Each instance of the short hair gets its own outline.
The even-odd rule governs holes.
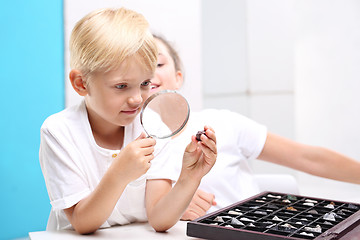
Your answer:
[[[154,72],[156,68],[158,51],[153,37],[149,29],[149,25],[146,19],[140,14],[131,10],[123,8],[115,9],[105,8],[91,12],[77,22],[71,34],[69,47],[70,51],[70,68],[79,70],[85,75],[97,71],[102,71],[106,72],[117,69],[125,60],[131,57],[135,56],[147,71]]]

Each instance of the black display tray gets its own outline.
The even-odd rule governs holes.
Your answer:
[[[308,239],[325,240],[335,239],[354,240],[353,236],[360,237],[360,204],[325,199],[274,192],[264,192],[226,207],[187,223],[187,236],[209,239],[266,240],[295,239],[300,240]]]

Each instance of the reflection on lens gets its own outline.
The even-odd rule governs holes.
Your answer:
[[[175,91],[169,90],[165,90],[157,93],[149,97],[144,104],[140,117],[141,123],[145,131],[149,136],[162,139],[173,136],[183,129],[187,122],[189,117],[190,109],[187,101],[182,95]]]

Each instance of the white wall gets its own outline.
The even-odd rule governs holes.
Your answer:
[[[267,126],[270,131],[292,139],[295,139],[294,122],[294,31],[293,26],[294,0],[229,0],[219,4],[219,0],[205,0],[203,4],[203,82],[204,106],[229,109],[243,114]],[[257,173],[291,173],[295,175],[295,172],[290,169],[260,161],[253,161],[253,167]]]
[[[297,23],[298,35],[296,46],[296,100],[296,114],[297,118],[296,133],[298,140],[326,146],[345,153],[355,158],[360,158],[360,129],[359,125],[360,121],[360,42],[360,2],[356,0],[339,1],[335,0],[319,0],[315,1],[299,1],[297,15],[298,19]]]
[[[203,1],[203,75],[204,106],[208,107],[227,108],[244,114],[262,123],[269,125],[269,129],[290,138],[294,137],[293,115],[294,57],[294,34],[293,25],[294,0],[286,0],[269,1],[265,0],[229,0],[219,4],[218,0]]]
[[[192,110],[198,110],[202,108],[202,97],[198,90],[202,88],[201,81],[202,76],[201,67],[201,0],[178,0],[174,1],[160,0],[108,0],[104,1],[94,0],[75,0],[77,1],[64,0],[64,7],[65,29],[65,63],[66,69],[65,73],[66,101],[66,107],[78,102],[80,98],[72,88],[68,78],[69,68],[68,57],[69,59],[68,45],[70,33],[77,21],[91,11],[99,8],[110,7],[119,7],[123,6],[143,14],[150,24],[153,32],[160,35],[164,35],[170,42],[174,42],[175,47],[177,48],[184,63],[187,79],[192,79],[192,81],[185,81],[184,87],[181,89],[181,93],[188,99]]]
[[[204,0],[203,5],[203,67],[204,107],[228,108],[244,114],[255,120],[268,126],[269,131],[307,144],[318,145],[333,149],[360,161],[360,106],[360,2],[356,0],[230,0],[220,3],[216,0]],[[256,173],[291,173],[299,179],[301,193],[321,197],[350,199],[359,192],[360,186],[313,177],[299,172],[260,161],[254,161],[253,166]]]
[[[296,16],[297,41],[295,46],[296,54],[296,77],[295,81],[296,97],[295,105],[296,117],[296,137],[298,141],[330,148],[354,158],[360,161],[360,93],[360,2],[356,0],[347,0],[343,1],[337,0],[308,0],[304,1],[297,1]],[[298,175],[300,182],[304,184],[303,192],[313,192],[311,188],[317,188],[319,195],[333,196],[341,192],[346,194],[348,200],[359,195],[360,189],[359,185],[346,184],[314,177],[302,173]]]

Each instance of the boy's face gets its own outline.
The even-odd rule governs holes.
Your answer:
[[[149,97],[150,91],[150,80],[152,77],[152,73],[144,70],[141,64],[138,63],[135,58],[133,58],[126,60],[126,64],[122,64],[120,68],[106,73],[100,72],[92,73],[88,88],[88,93],[85,97],[86,105],[88,110],[90,122],[93,124],[105,126],[125,126],[131,123],[140,111],[145,100]]]
[[[182,73],[180,71],[176,71],[175,68],[174,62],[167,49],[165,45],[159,40],[155,39],[158,49],[159,53],[157,63],[157,67],[153,79],[151,79],[151,92],[153,93],[158,91],[167,89],[172,90],[178,90],[181,86],[183,81],[182,77]]]

